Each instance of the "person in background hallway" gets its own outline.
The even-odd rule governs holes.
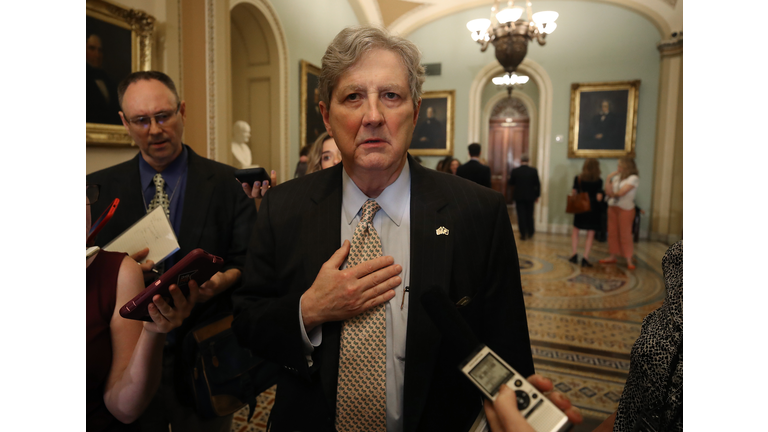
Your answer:
[[[589,255],[595,235],[595,231],[599,229],[601,225],[599,205],[603,198],[602,190],[603,182],[600,176],[600,169],[598,161],[593,158],[587,158],[584,163],[581,174],[575,177],[571,194],[574,195],[581,192],[585,192],[589,195],[590,203],[590,211],[574,215],[572,234],[572,250],[573,256],[568,260],[574,264],[578,264],[578,259],[577,250],[578,246],[579,230],[587,230],[587,235],[584,252],[581,262],[581,267],[593,267],[589,260]]]
[[[606,194],[609,198],[608,203],[608,238],[610,257],[598,261],[602,264],[612,264],[617,262],[616,255],[625,256],[628,269],[633,270],[637,267],[632,263],[633,249],[633,234],[632,230],[635,213],[635,198],[639,182],[638,171],[633,158],[624,157],[619,159],[617,171],[610,174],[606,181]]]
[[[468,146],[468,150],[470,158],[468,162],[460,166],[457,170],[455,174],[459,176],[467,179],[486,187],[491,187],[491,171],[489,167],[480,162],[481,146],[477,143],[473,143]]]
[[[538,200],[540,196],[540,183],[537,169],[529,166],[529,157],[526,153],[521,156],[521,165],[510,172],[508,184],[513,187],[513,200],[515,201],[521,241],[533,237],[535,231],[533,214],[534,210],[534,205]]]
[[[270,418],[272,432],[295,431],[467,431],[481,409],[481,393],[457,371],[457,364],[447,360],[451,344],[442,339],[420,302],[422,293],[431,288],[443,290],[453,302],[472,300],[460,308],[476,335],[525,377],[534,373],[515,242],[503,195],[457,177],[443,175],[419,165],[407,153],[419,114],[424,73],[420,52],[413,43],[375,27],[354,27],[341,30],[323,56],[319,84],[324,125],[341,152],[343,163],[279,185],[266,193],[250,245],[243,286],[234,293],[235,317],[231,327],[241,343],[257,355],[284,367]],[[357,330],[370,332],[362,340]]]
[[[334,139],[327,132],[323,132],[314,143],[313,143],[308,155],[308,165],[306,174],[310,174],[336,165],[341,161],[341,155]]]
[[[189,297],[185,298],[176,284],[170,286],[170,293],[174,300],[174,306],[170,306],[157,294],[148,308],[152,322],[124,319],[119,314],[120,307],[144,290],[144,282],[141,269],[133,259],[122,253],[101,250],[86,260],[86,316],[87,320],[86,387],[86,430],[90,432],[139,430],[134,422],[149,404],[160,383],[163,349],[167,333],[180,326],[184,319],[189,315],[198,297],[198,286],[193,280],[189,284]],[[91,228],[90,206],[98,201],[99,185],[87,183],[86,239]]]
[[[616,411],[592,432],[629,432],[638,431],[683,432],[683,240],[670,246],[662,259],[666,296],[663,304],[644,318],[640,335],[633,345],[630,356],[630,370]],[[501,389],[495,402],[485,400],[485,410],[492,432],[535,432],[518,411],[514,391],[505,385]],[[535,375],[528,378],[529,382],[542,392],[553,389],[548,379]],[[569,404],[562,403],[559,397],[549,397],[573,422],[576,416]]]
[[[450,171],[449,167],[452,160],[453,161],[454,160],[453,156],[446,156],[446,157],[440,160],[437,164],[435,168],[436,171],[449,173]]]
[[[461,165],[460,161],[457,159],[452,159],[452,160],[448,166],[448,173],[454,175],[458,174],[457,173],[458,169]]]
[[[170,423],[176,431],[229,431],[233,415],[202,420],[193,407],[192,392],[189,387],[193,371],[187,367],[192,360],[184,358],[183,342],[190,330],[210,317],[231,311],[231,292],[239,283],[252,227],[256,219],[256,209],[254,201],[246,197],[234,177],[235,168],[200,156],[182,142],[186,118],[186,103],[179,99],[174,82],[166,74],[156,71],[133,72],[117,87],[123,125],[140,150],[133,159],[86,176],[88,184],[101,184],[102,200],[90,209],[97,218],[115,197],[120,199],[119,207],[114,216],[96,237],[96,246],[105,245],[153,209],[162,206],[178,239],[180,250],[166,259],[162,266],[167,270],[194,249],[200,248],[225,260],[222,269],[200,287],[197,302],[189,318],[180,327],[169,334],[163,357],[163,375],[160,388],[139,421],[143,431],[167,431]],[[149,250],[129,251],[137,261],[143,260]],[[151,261],[144,266],[145,276],[153,277]]]
[[[310,148],[309,146],[303,146],[300,151],[300,156],[299,161],[297,164],[296,169],[294,174],[294,178],[298,178],[306,174],[308,163],[308,155]]]

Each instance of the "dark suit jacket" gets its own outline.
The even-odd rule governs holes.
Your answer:
[[[510,171],[510,176],[508,182],[509,186],[514,186],[513,199],[517,201],[520,200],[535,201],[540,195],[540,183],[537,169],[526,165],[522,165]]]
[[[424,168],[409,157],[411,176],[411,242],[410,285],[403,411],[405,431],[439,430],[443,431],[466,430],[481,408],[481,395],[458,369],[457,361],[445,361],[452,356],[451,341],[443,341],[421,305],[420,296],[434,285],[445,291],[454,302],[468,296],[472,301],[460,310],[479,338],[524,375],[534,373],[515,243],[504,199],[496,192],[456,177]],[[255,354],[285,366],[278,383],[276,401],[270,419],[274,431],[333,431],[341,322],[326,322],[322,328],[322,343],[312,354],[314,365],[309,368],[303,350],[298,308],[300,297],[312,284],[322,265],[340,247],[342,194],[342,163],[334,167],[284,183],[270,190],[264,199],[249,251],[243,286],[234,293],[235,317],[233,328],[240,342],[253,350]],[[439,227],[448,228],[449,235],[435,235]]]
[[[484,165],[478,161],[472,159],[460,166],[457,170],[457,175],[486,187],[491,187],[491,171],[490,167]]]
[[[176,233],[180,248],[176,255],[182,257],[195,248],[201,248],[210,253],[222,257],[225,262],[222,271],[232,268],[242,269],[245,262],[248,240],[256,218],[255,202],[245,195],[241,186],[234,176],[234,168],[200,156],[188,147],[188,172],[180,232]],[[138,159],[142,155],[138,154],[133,159],[86,176],[87,182],[100,185],[100,197],[91,209],[92,220],[96,219],[115,198],[119,198],[120,202],[113,217],[96,237],[96,245],[104,246],[146,214],[140,179]],[[196,305],[190,316],[177,331],[177,361],[181,360],[181,339],[197,322],[215,313],[231,310],[231,294],[236,285],[203,304]]]

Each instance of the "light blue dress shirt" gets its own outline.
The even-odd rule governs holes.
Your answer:
[[[409,285],[410,267],[410,211],[411,179],[409,165],[407,161],[397,180],[386,188],[375,200],[381,207],[374,217],[373,224],[382,242],[382,251],[385,256],[393,256],[395,264],[402,265],[401,284],[395,288],[396,296],[386,304],[386,357],[387,432],[398,432],[403,430],[403,390],[404,384],[406,336],[409,298],[404,289]],[[340,246],[346,240],[351,241],[353,234],[362,214],[362,207],[368,198],[343,169],[343,195],[341,213],[341,231]],[[315,328],[307,335],[304,329],[299,305],[299,317],[304,337],[305,351],[309,365],[312,366],[311,352],[322,343],[322,325]]]

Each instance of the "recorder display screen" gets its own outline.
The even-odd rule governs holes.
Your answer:
[[[492,355],[489,353],[468,373],[489,395],[494,395],[501,384],[505,383],[510,380],[515,373],[508,369]]]

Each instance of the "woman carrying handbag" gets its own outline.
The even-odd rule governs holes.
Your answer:
[[[572,257],[568,260],[574,264],[578,264],[578,256],[577,251],[579,239],[579,230],[583,229],[587,231],[587,235],[584,252],[581,262],[581,267],[592,267],[592,264],[588,261],[590,252],[595,235],[595,231],[600,229],[601,217],[598,204],[603,198],[602,190],[603,186],[599,164],[597,160],[593,158],[587,158],[584,163],[581,174],[575,177],[571,197],[575,197],[580,193],[584,192],[588,194],[590,205],[590,210],[585,212],[574,214],[574,219],[572,231]]]

